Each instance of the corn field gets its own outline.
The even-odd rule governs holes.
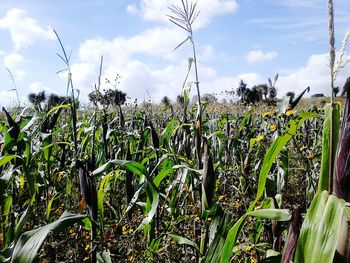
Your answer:
[[[306,111],[289,111],[285,114],[273,110],[262,113],[252,111],[242,114],[215,112],[215,107],[203,115],[202,131],[203,169],[197,169],[195,108],[188,106],[175,108],[175,115],[171,118],[167,112],[156,106],[152,109],[129,109],[125,114],[125,122],[121,123],[119,114],[113,109],[103,112],[91,109],[72,112],[72,107],[69,103],[56,106],[47,105],[43,111],[36,107],[29,107],[11,115],[5,108],[1,119],[2,153],[0,161],[1,169],[1,232],[2,262],[31,262],[36,259],[42,262],[81,262],[93,260],[119,262],[186,262],[201,259],[207,262],[225,261],[228,247],[227,259],[236,262],[278,262],[289,247],[291,240],[289,232],[300,231],[302,216],[320,194],[325,202],[332,197],[325,192],[316,194],[322,164],[322,125],[325,119],[324,110],[314,107]],[[76,126],[74,131],[71,114],[76,114]]]
[[[349,170],[349,138],[350,77],[343,87],[344,98],[337,100],[332,97],[326,105],[312,105],[308,107],[295,107],[304,93],[281,110],[276,105],[253,105],[208,103],[201,101],[199,80],[192,25],[198,15],[195,5],[182,0],[182,6],[170,6],[170,20],[190,35],[177,48],[189,41],[193,50],[192,59],[189,63],[189,72],[194,65],[196,79],[192,83],[185,79],[180,101],[168,107],[152,104],[124,106],[116,102],[112,108],[101,104],[99,97],[101,71],[91,107],[79,107],[68,58],[62,43],[56,32],[62,51],[60,57],[68,68],[67,94],[71,91],[71,97],[44,99],[25,107],[2,108],[0,119],[0,262],[251,262],[318,262],[349,262]],[[336,75],[334,51],[330,51],[332,89]],[[197,104],[190,104],[189,94],[192,84],[196,89],[198,99]],[[334,48],[334,34],[330,31],[330,46]],[[330,0],[330,18],[333,11]]]

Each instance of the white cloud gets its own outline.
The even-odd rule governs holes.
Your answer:
[[[26,73],[26,72],[24,69],[28,61],[21,55],[17,53],[9,53],[11,54],[5,56],[3,60],[3,63],[4,67],[9,69],[13,75],[16,81],[17,80],[21,80],[25,77]]]
[[[80,45],[79,54],[80,59],[85,62],[99,63],[101,55],[105,55],[104,65],[108,65],[112,62],[118,65],[124,65],[131,59],[131,55],[144,54],[151,55],[162,59],[173,60],[178,57],[187,49],[183,45],[181,49],[174,52],[174,48],[186,38],[186,34],[176,29],[165,27],[155,27],[142,32],[129,38],[119,37],[109,40],[98,37],[85,41]]]
[[[222,15],[235,12],[239,6],[235,0],[199,0],[197,6],[197,10],[200,11],[200,15],[194,25],[194,28],[200,28],[206,26],[214,16]],[[175,0],[142,0],[138,7],[134,4],[128,6],[127,11],[132,14],[140,14],[145,20],[156,21],[168,21],[167,15],[169,15],[171,11],[167,8],[172,4],[179,5],[179,2]]]
[[[253,64],[258,63],[262,63],[266,61],[271,60],[277,57],[278,56],[278,52],[274,51],[264,53],[263,51],[259,50],[252,50],[247,54],[246,59],[248,63]]]
[[[306,66],[302,67],[287,75],[280,77],[277,83],[278,92],[279,96],[283,96],[286,92],[290,91],[294,91],[295,93],[299,93],[303,90],[309,85],[311,89],[309,96],[316,93],[322,93],[325,95],[330,95],[330,70],[328,66],[329,62],[329,54],[316,54],[309,57]],[[336,81],[335,85],[342,88],[348,75],[348,72],[350,72],[350,65],[348,64],[345,68],[341,70],[339,75]]]
[[[174,48],[186,37],[186,34],[175,28],[163,27],[155,27],[142,32],[129,38],[119,37],[109,40],[98,37],[86,41],[81,44],[79,50],[79,61],[71,66],[75,87],[80,89],[82,97],[86,97],[88,93],[92,91],[93,84],[96,83],[101,55],[104,55],[103,64],[102,81],[106,78],[113,80],[118,73],[122,76],[121,83],[118,88],[125,91],[130,96],[140,98],[138,99],[148,98],[146,90],[151,94],[156,94],[153,98],[159,100],[161,96],[168,95],[167,89],[171,86],[171,91],[177,94],[181,92],[182,79],[185,75],[188,67],[188,63],[187,58],[191,53],[190,45],[185,45],[174,52]],[[168,63],[162,66],[142,63],[139,57],[145,55],[159,58]],[[203,51],[207,57],[213,52],[211,48],[205,47]],[[66,74],[61,74],[61,78],[66,78]],[[214,74],[207,70],[206,75]]]
[[[10,108],[18,106],[18,99],[15,90],[0,90],[0,107],[4,106],[2,107]],[[23,102],[26,102],[26,98],[21,96],[19,98],[21,105],[23,105]]]
[[[135,4],[132,4],[128,5],[126,9],[128,13],[132,14],[133,15],[137,15],[139,11],[136,5]]]
[[[51,28],[49,27],[44,28],[38,24],[36,20],[32,18],[27,15],[26,11],[15,8],[9,10],[4,18],[0,19],[0,29],[8,29],[10,32],[12,40],[15,45],[15,49],[18,50],[22,48],[27,46],[32,45],[40,41],[47,40],[53,40],[55,37],[53,32]]]
[[[256,85],[267,82],[265,81],[267,80],[260,75],[261,74],[253,73],[242,73],[237,76],[239,81],[242,80],[249,86],[247,87],[251,87],[255,85]],[[237,86],[238,88],[238,85]]]
[[[284,5],[291,7],[299,7],[306,8],[304,7],[318,8],[322,8],[324,1],[320,0],[278,0],[278,3]]]
[[[30,88],[31,92],[36,93],[40,93],[38,92],[44,91],[49,94],[52,93],[54,93],[52,89],[48,88],[46,85],[39,81],[34,81],[36,82],[32,82],[29,86],[29,90]]]
[[[202,49],[202,54],[198,57],[198,61],[209,61],[216,58],[220,58],[224,57],[224,54],[216,54],[212,45],[205,45]]]

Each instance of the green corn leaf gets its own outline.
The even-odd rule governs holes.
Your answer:
[[[121,160],[111,160],[91,173],[92,175],[96,175],[101,173],[106,172],[116,165],[122,166],[123,167],[134,174],[146,177],[147,180],[146,189],[150,196],[147,199],[147,203],[149,207],[149,210],[147,210],[147,216],[143,220],[137,229],[138,230],[142,229],[151,222],[156,212],[159,202],[159,195],[157,186],[154,183],[146,168],[141,164],[136,162]],[[136,192],[134,197],[138,198],[139,191],[136,197]],[[128,209],[132,207],[129,205]],[[133,197],[132,204],[134,200]]]
[[[146,177],[147,181],[156,189],[158,188],[154,185],[153,180],[149,174],[146,168],[141,164],[137,162],[124,160],[120,160],[114,159],[116,160],[111,160],[106,163],[92,172],[92,175],[98,175],[104,172],[108,172],[109,171],[116,166],[121,166],[123,167],[134,174],[136,174],[142,177],[142,176]]]
[[[167,167],[163,169],[162,169],[155,178],[153,182],[158,188],[160,184],[163,179],[167,176],[171,174],[172,174],[174,169],[170,167],[171,168]]]
[[[215,237],[212,242],[203,259],[203,263],[219,262],[225,243],[225,240],[228,233],[232,225],[232,214],[226,213],[225,212],[222,216],[214,218],[214,219],[210,227],[211,229],[214,223],[215,225],[217,220],[220,222],[216,230]],[[209,236],[213,236],[212,232]]]
[[[318,191],[329,190],[330,176],[333,171],[330,171],[331,159],[330,157],[331,151],[330,145],[331,141],[331,127],[333,124],[333,153],[336,153],[336,148],[338,144],[340,124],[340,104],[334,104],[334,107],[327,105],[325,109],[325,117],[323,129],[322,142],[322,161],[320,174],[318,186]]]
[[[341,227],[342,218],[345,208],[345,201],[329,194],[326,190],[322,192],[318,192],[314,197],[308,210],[301,229],[296,251],[294,261],[296,263],[302,263],[306,262],[311,263],[332,263],[335,252]]]
[[[10,213],[13,200],[12,196],[11,195],[7,197],[4,202],[3,207],[3,211],[5,218],[5,225],[9,224],[8,223],[9,213]]]
[[[299,114],[289,122],[289,128],[287,132],[282,136],[278,137],[272,144],[265,155],[263,164],[259,175],[258,190],[256,197],[257,200],[262,196],[265,188],[266,179],[271,168],[277,156],[283,148],[296,133],[299,128],[301,127],[305,120],[318,117],[320,116],[316,114],[311,112],[304,112]]]
[[[110,252],[104,251],[105,252],[99,253],[97,255],[97,262],[100,263],[112,263],[111,257],[110,256]]]
[[[149,193],[150,193],[152,202],[148,196],[147,201],[147,202],[150,207],[149,211],[147,211],[147,215],[143,220],[137,229],[137,230],[141,230],[152,221],[153,218],[156,213],[158,207],[159,201],[159,194],[154,186],[148,182],[146,189]]]
[[[246,218],[248,214],[254,209],[255,205],[262,196],[264,192],[267,177],[272,166],[277,156],[283,148],[296,133],[303,123],[307,119],[318,117],[318,115],[314,113],[308,112],[303,112],[294,117],[289,123],[289,128],[287,132],[283,135],[277,138],[272,144],[269,148],[265,156],[259,176],[258,189],[256,197],[254,201],[250,205],[247,211],[234,225],[230,230],[227,236],[223,250],[220,262],[225,263],[229,262],[230,260],[233,248],[236,243],[239,234],[244,224]]]
[[[22,232],[22,230],[28,219],[29,218],[31,209],[29,205],[28,208],[24,211],[15,227],[15,233],[14,238],[16,242]]]
[[[171,136],[174,132],[176,129],[176,124],[177,126],[180,122],[180,120],[175,118],[168,123],[166,127],[163,131],[161,135],[161,139],[163,147],[165,147],[169,145]]]
[[[55,200],[58,194],[56,192],[54,195],[49,201],[46,208],[46,220],[49,221],[52,208],[53,201]]]
[[[289,210],[287,209],[259,209],[261,210],[256,210],[248,213],[248,215],[255,217],[264,219],[268,219],[280,221],[289,221],[291,218],[291,214]]]
[[[15,158],[20,158],[19,156],[13,155],[7,155],[0,158],[0,167],[1,167],[9,162]]]
[[[69,104],[65,104],[61,105],[54,107],[46,114],[46,118],[48,117],[54,112],[59,109],[67,109],[71,107],[71,105]]]
[[[186,238],[173,234],[168,233],[168,237],[169,236],[174,239],[177,244],[182,245],[188,245],[193,247],[197,250],[199,250],[198,246],[192,241]]]
[[[113,178],[115,175],[119,175],[121,173],[113,172],[115,171],[111,172],[102,178],[98,192],[97,191],[98,205],[99,217],[101,226],[103,226],[104,214],[104,198],[107,191],[108,187],[111,183]]]
[[[34,115],[31,119],[21,130],[21,132],[24,132],[31,128],[37,121],[38,120],[42,119],[41,118],[37,116],[37,112],[36,111]]]
[[[83,225],[90,222],[83,221],[89,216],[85,215],[81,215],[73,214],[68,212],[64,212],[60,218],[56,221],[47,225],[34,230],[28,231],[21,235],[14,249],[12,258],[11,262],[16,263],[29,263],[33,262],[39,250],[47,236],[51,231],[62,231],[76,223]]]

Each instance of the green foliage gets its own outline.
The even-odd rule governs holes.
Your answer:
[[[329,195],[328,191],[323,191],[316,194],[309,208],[301,230],[295,255],[294,262],[311,262],[309,263],[318,262],[333,262],[333,259],[341,228],[342,219],[345,206],[345,201],[333,195]]]
[[[51,231],[62,231],[68,227],[72,226],[73,224],[77,223],[81,224],[86,227],[89,227],[90,221],[88,220],[86,215],[78,215],[67,212],[65,212],[58,220],[52,223],[34,230],[29,231],[22,234],[15,246],[14,249],[11,262],[22,262],[29,263],[33,261],[37,255],[38,250],[39,250],[47,236]]]

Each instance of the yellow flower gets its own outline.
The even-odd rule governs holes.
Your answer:
[[[259,135],[256,139],[256,141],[260,141],[264,139],[264,136],[263,135]]]
[[[294,110],[288,110],[286,113],[287,116],[293,115],[294,114]]]
[[[194,220],[197,222],[200,220],[200,217],[197,215]]]
[[[254,257],[252,257],[251,260],[252,263],[257,263],[258,262],[256,258]]]
[[[85,251],[89,251],[90,249],[90,244],[87,244],[85,248]]]
[[[235,202],[233,205],[233,207],[237,209],[238,208],[241,206],[239,202]]]
[[[310,160],[314,158],[314,155],[313,154],[309,154],[307,157],[307,159],[309,159]]]
[[[252,247],[250,246],[246,246],[245,249],[246,251],[250,251]]]
[[[306,146],[302,146],[300,149],[300,151],[303,151],[308,148]]]
[[[125,224],[122,228],[122,234],[124,235],[128,234],[129,231],[128,230],[126,225]]]
[[[212,219],[213,218],[209,217],[208,216],[207,221],[211,221]]]
[[[275,124],[271,124],[270,129],[271,131],[275,131],[277,127],[277,125]]]

